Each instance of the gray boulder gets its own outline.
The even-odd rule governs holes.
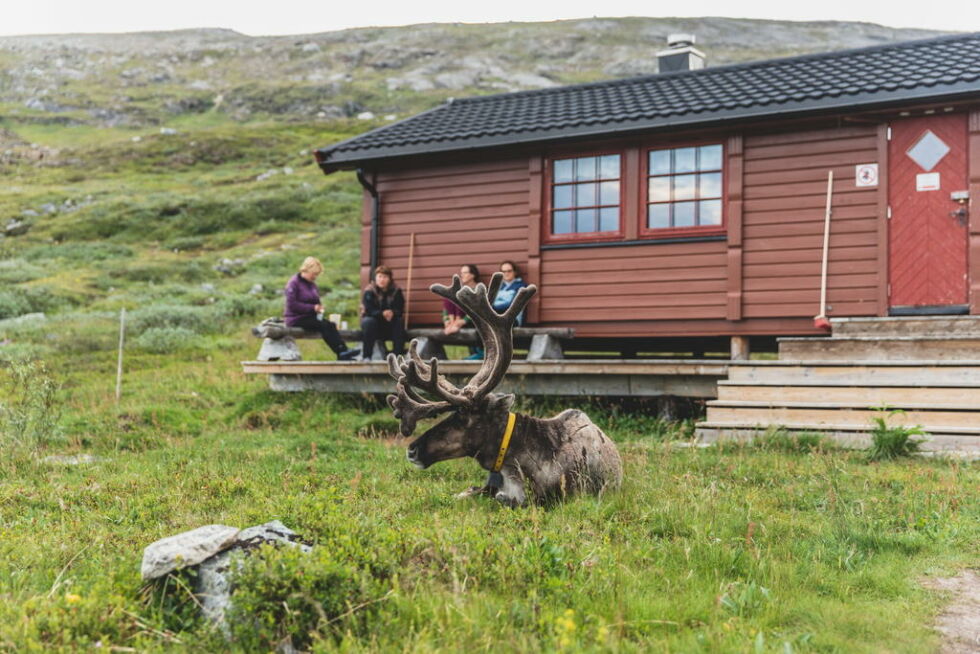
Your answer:
[[[302,357],[298,346],[293,338],[288,336],[280,339],[265,338],[260,349],[257,359],[259,361],[299,361]]]
[[[232,546],[235,542],[240,530],[236,528],[223,525],[212,524],[156,541],[145,549],[141,566],[142,580],[149,580],[161,577],[173,571],[196,565]]]

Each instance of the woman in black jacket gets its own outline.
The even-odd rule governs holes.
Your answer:
[[[361,326],[363,337],[362,357],[371,360],[376,342],[381,342],[383,347],[384,341],[390,339],[392,343],[392,351],[399,355],[404,354],[405,350],[406,332],[403,320],[405,301],[403,293],[394,282],[391,268],[380,264],[374,271],[374,280],[365,290],[362,296],[362,315]]]

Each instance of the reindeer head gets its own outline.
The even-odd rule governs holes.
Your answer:
[[[502,315],[493,309],[492,302],[502,281],[502,275],[495,272],[488,288],[481,283],[474,288],[463,287],[458,276],[454,276],[452,286],[432,285],[431,291],[456,303],[469,315],[484,345],[485,356],[479,371],[460,389],[438,372],[438,360],[423,361],[418,354],[416,340],[411,343],[407,357],[388,355],[389,372],[396,381],[396,393],[387,397],[404,436],[411,436],[418,421],[444,413],[452,413],[409,445],[408,456],[413,463],[423,468],[443,460],[473,455],[485,443],[499,439],[506,423],[507,413],[514,401],[514,396],[491,393],[505,376],[513,354],[512,328],[517,317],[537,290],[533,285],[521,289],[508,309]]]

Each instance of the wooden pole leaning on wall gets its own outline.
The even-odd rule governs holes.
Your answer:
[[[119,341],[117,367],[117,373],[115,394],[115,398],[117,405],[121,397],[121,392],[123,365],[124,338],[125,332],[125,326],[126,310],[122,307],[120,315]]]
[[[829,170],[828,174],[826,198],[825,220],[822,257],[820,296],[820,310],[818,315],[814,317],[814,328],[829,330],[831,326],[830,322],[826,315],[827,285],[827,280],[829,257],[829,240],[831,223],[833,180],[833,170]]]
[[[415,240],[416,235],[413,231],[410,236],[408,269],[405,292],[405,310],[404,314],[405,328],[408,329],[410,325],[410,305],[412,282]]]

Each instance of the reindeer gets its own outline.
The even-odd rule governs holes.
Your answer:
[[[502,275],[495,272],[489,286],[463,287],[458,276],[454,276],[452,286],[434,285],[429,290],[458,304],[472,319],[485,348],[485,358],[478,372],[460,389],[439,373],[438,360],[422,361],[413,339],[407,357],[388,355],[389,372],[396,381],[396,393],[386,397],[405,437],[412,435],[418,421],[444,413],[451,414],[417,438],[407,448],[408,461],[423,469],[441,461],[470,456],[491,473],[484,487],[473,487],[456,497],[485,494],[510,507],[526,504],[526,486],[535,502],[542,503],[576,492],[598,493],[620,486],[622,474],[621,459],[614,443],[580,410],[567,410],[550,419],[540,419],[510,412],[516,397],[491,392],[502,381],[513,356],[512,329],[516,319],[538,289],[531,285],[520,290],[509,308],[500,315],[490,304],[502,281]]]

